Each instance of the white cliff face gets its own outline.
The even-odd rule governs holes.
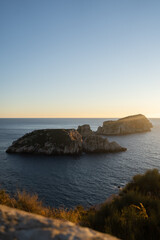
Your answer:
[[[107,234],[103,234],[95,231],[88,228],[84,228],[67,221],[56,220],[43,217],[39,215],[28,213],[14,208],[10,208],[0,204],[0,239],[3,240],[118,240],[118,239]]]
[[[139,114],[139,115],[130,116],[125,118],[120,119],[116,121],[106,121],[104,122],[102,127],[99,127],[96,133],[96,134],[109,135],[120,135],[137,133],[146,132],[151,130],[152,126],[151,122],[143,115]]]

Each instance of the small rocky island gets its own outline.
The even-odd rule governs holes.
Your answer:
[[[126,151],[127,149],[121,146],[115,142],[109,142],[107,138],[102,135],[121,135],[137,133],[146,132],[151,130],[152,126],[151,122],[143,115],[139,114],[139,115],[130,116],[120,119],[116,121],[105,121],[102,127],[99,127],[96,132],[92,131],[89,125],[87,124],[80,126],[79,125],[77,130],[73,129],[50,129],[36,130],[30,133],[26,134],[22,137],[12,143],[12,145],[5,151],[8,153],[21,153],[42,154],[51,155],[80,154],[84,152],[87,153],[105,153]]]
[[[94,134],[91,129],[85,137],[80,134],[77,130],[73,129],[46,129],[44,130],[36,130],[30,133],[26,134],[22,137],[12,143],[12,145],[7,149],[6,153],[26,153],[37,154],[56,155],[79,154],[83,152],[90,153],[100,153],[119,152],[127,150],[115,142],[110,142],[105,138],[101,136]],[[82,126],[78,128],[83,130],[87,126]],[[88,124],[89,128],[90,130],[90,126]]]
[[[129,116],[124,118],[122,118],[116,121],[107,121],[103,122],[103,126],[98,128],[97,132],[95,132],[99,135],[123,135],[136,133],[140,133],[144,132],[151,131],[152,126],[153,127],[151,122],[143,115],[142,114],[138,114],[138,115]]]

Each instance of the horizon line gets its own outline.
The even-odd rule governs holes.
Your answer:
[[[114,119],[118,118],[119,119],[124,117],[0,117],[0,119],[106,119],[104,118],[109,119]],[[156,119],[160,118],[160,115],[159,117],[155,117],[150,116],[146,118],[149,118]],[[135,115],[131,115],[129,116],[133,116]],[[128,117],[127,115],[126,117]]]

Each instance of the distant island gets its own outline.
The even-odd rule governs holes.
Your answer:
[[[79,125],[77,130],[73,129],[50,129],[36,130],[30,133],[25,134],[24,136],[13,142],[11,146],[5,151],[8,153],[23,153],[38,154],[55,155],[80,154],[84,152],[87,153],[113,153],[117,152],[126,151],[127,149],[121,146],[115,142],[109,142],[107,138],[101,135],[120,135],[150,131],[152,125],[148,119],[144,115],[138,114],[140,115],[129,116],[125,118],[120,119],[116,121],[105,121],[102,127],[99,127],[96,132],[92,131],[89,125],[87,124],[80,126]]]
[[[138,114],[138,115],[129,116],[124,118],[122,118],[116,121],[106,121],[104,122],[102,127],[99,127],[96,133],[102,135],[123,135],[136,133],[140,133],[144,132],[151,131],[152,126],[153,127],[151,122],[143,115],[142,114]]]

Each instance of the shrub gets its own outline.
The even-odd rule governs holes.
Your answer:
[[[15,199],[10,197],[10,195],[6,193],[6,191],[2,189],[1,191],[0,189],[0,204],[6,205],[10,207],[14,207],[15,205]]]
[[[66,220],[71,221],[77,224],[81,222],[82,221],[82,217],[84,216],[86,211],[85,211],[83,207],[79,206],[74,209],[69,209],[61,208],[57,209],[48,207],[45,207],[42,202],[38,200],[38,195],[36,194],[31,195],[25,191],[19,192],[21,191],[16,191],[15,197],[11,197],[8,193],[5,192],[5,190],[0,190],[0,204],[26,211],[27,212],[38,214],[47,217]]]
[[[123,190],[123,192],[131,191],[132,190],[141,194],[144,195],[153,196],[151,197],[159,198],[160,196],[160,175],[157,169],[152,169],[154,170],[149,170],[144,174],[140,175],[140,174],[134,176],[132,181],[126,185],[126,186]]]
[[[119,196],[115,198],[111,203],[107,203],[103,204],[99,210],[95,210],[94,215],[92,212],[92,220],[90,215],[87,219],[90,219],[90,227],[96,230],[104,232],[109,233],[118,237],[125,240],[152,240],[150,239],[159,240],[160,238],[160,181],[160,175],[157,169],[149,170],[144,174],[134,176],[131,182],[127,184],[125,188],[120,192]]]
[[[24,191],[22,192],[18,191],[14,197],[12,197],[3,190],[0,190],[0,204],[4,204],[8,206],[17,208],[25,211],[34,213],[53,218],[59,219],[68,220],[80,225],[90,227],[96,230],[114,235],[124,240],[160,240],[160,175],[157,169],[149,170],[144,174],[134,176],[131,182],[127,184],[121,192],[110,202],[106,202],[99,207],[100,208],[92,207],[87,210],[80,206],[79,206],[74,209],[67,209],[61,208],[57,209],[43,206],[42,202],[38,200],[37,194],[31,195]]]

